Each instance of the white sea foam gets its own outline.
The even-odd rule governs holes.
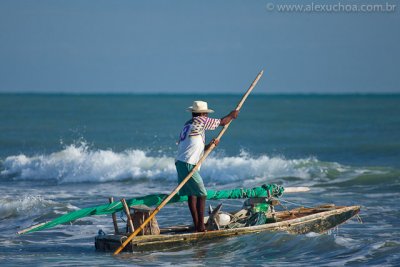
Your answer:
[[[311,238],[313,238],[318,237],[322,235],[322,234],[314,232],[310,232],[304,235]]]
[[[359,246],[359,243],[355,240],[351,238],[347,237],[340,236],[336,236],[335,239],[335,243],[341,246],[343,246],[349,249],[351,249],[355,248]]]
[[[99,182],[115,180],[122,180],[128,178],[170,176],[174,170],[174,166],[172,158],[164,157],[153,157],[147,156],[145,152],[140,150],[129,150],[119,153],[108,150],[98,150],[92,151],[85,145],[78,146],[70,145],[61,151],[47,155],[43,155],[28,157],[25,155],[11,156],[6,158],[3,164],[4,170],[0,173],[3,175],[15,175],[19,179],[55,179],[61,182]]]
[[[104,182],[130,179],[134,180],[143,178],[157,180],[176,180],[176,172],[174,164],[174,158],[163,155],[159,156],[151,156],[144,151],[135,149],[127,150],[119,153],[109,150],[90,149],[86,144],[66,146],[62,151],[49,154],[30,156],[24,154],[6,157],[3,164],[2,176],[10,176],[16,179],[32,180],[36,179],[40,180],[51,179],[62,183],[81,182]],[[316,158],[295,159],[291,160],[280,157],[270,157],[266,155],[255,157],[243,152],[237,156],[229,157],[212,156],[202,165],[201,172],[206,182],[211,183],[215,181],[222,183],[240,182],[245,179],[251,183],[271,182],[280,177],[295,177],[309,181],[311,176],[320,179],[326,179],[326,173],[331,168],[344,167],[336,163],[321,163]]]
[[[233,157],[210,157],[204,165],[204,167],[201,172],[212,181],[216,180],[220,181],[222,179],[226,182],[233,182],[242,180],[256,182],[261,182],[270,181],[275,178],[282,177],[296,177],[305,179],[310,178],[311,172],[310,174],[311,169],[308,163],[315,161],[315,159],[288,160],[281,157],[271,157],[264,155],[257,157],[253,157],[246,153],[242,152],[240,155]],[[304,166],[308,164],[308,168]]]

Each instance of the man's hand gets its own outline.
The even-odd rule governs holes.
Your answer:
[[[230,122],[232,120],[237,118],[239,113],[239,111],[238,110],[234,110],[232,111],[226,116],[221,119],[220,126],[224,126]]]
[[[219,142],[219,140],[214,138],[213,138],[210,143],[210,145],[213,144],[215,144],[215,146],[218,146]]]
[[[204,150],[208,150],[213,143],[216,147],[219,143],[219,140],[215,139],[212,139],[210,143],[206,145]]]
[[[236,119],[238,117],[239,111],[238,110],[234,110],[230,112],[229,116],[233,118],[231,119]]]

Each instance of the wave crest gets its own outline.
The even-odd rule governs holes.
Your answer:
[[[55,204],[54,202],[49,200],[45,200],[42,196],[25,196],[18,199],[4,198],[0,199],[0,220],[1,220],[22,215],[27,215],[35,213],[40,213],[40,211]]]
[[[176,181],[176,172],[174,164],[174,158],[163,155],[159,156],[151,156],[144,150],[132,149],[121,152],[115,152],[111,150],[91,150],[85,142],[79,145],[70,145],[58,152],[30,157],[23,154],[8,157],[4,160],[1,173],[2,177],[11,177],[17,180],[53,180],[60,183],[93,182],[102,182],[143,179]],[[207,159],[201,169],[201,173],[206,183],[230,184],[235,183],[244,185],[259,184],[265,182],[276,182],[281,178],[288,180],[293,184],[298,180],[303,185],[311,185],[317,183],[327,183],[348,181],[364,175],[379,172],[384,172],[388,170],[375,170],[371,168],[356,168],[342,165],[338,163],[322,162],[313,157],[301,159],[286,159],[282,157],[270,157],[266,155],[255,157],[246,152],[242,152],[237,156],[219,156],[215,154]]]
[[[11,156],[6,158],[3,164],[4,169],[1,173],[2,175],[13,176],[18,179],[55,179],[60,182],[102,182],[132,178],[143,177],[158,177],[174,172],[174,166],[171,158],[163,157],[148,157],[145,152],[140,150],[128,150],[120,153],[116,153],[110,150],[99,150],[91,151],[85,143],[79,146],[70,145],[61,151],[46,155],[42,155],[30,157],[23,155]]]

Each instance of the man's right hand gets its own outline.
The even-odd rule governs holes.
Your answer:
[[[230,122],[232,120],[237,118],[239,113],[239,111],[238,110],[234,110],[232,111],[226,116],[221,119],[220,126],[224,126]]]
[[[229,116],[233,117],[232,118],[232,119],[236,119],[238,117],[239,111],[238,110],[234,110],[230,112]]]

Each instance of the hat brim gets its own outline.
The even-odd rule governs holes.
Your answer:
[[[193,110],[193,107],[191,106],[187,108],[188,113],[189,112],[196,113],[212,113],[215,111],[211,109],[203,110]]]

